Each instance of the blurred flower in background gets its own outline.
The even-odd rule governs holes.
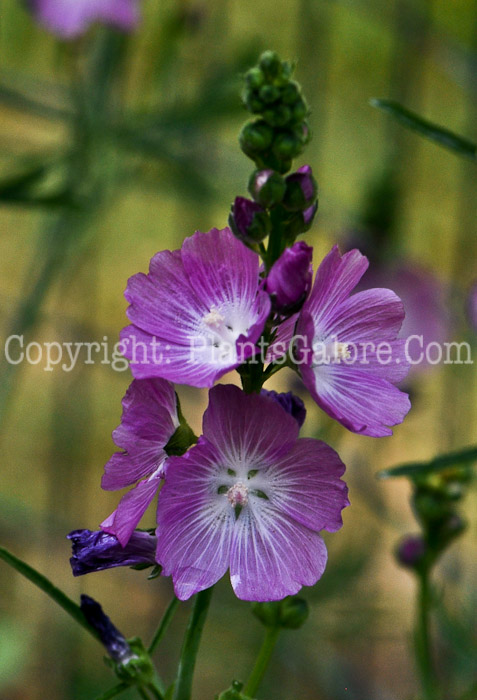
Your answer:
[[[85,33],[92,23],[98,22],[113,26],[123,31],[129,32],[135,28],[139,21],[139,0],[28,0],[27,5],[31,10],[38,22],[49,31],[63,39],[73,39]]]

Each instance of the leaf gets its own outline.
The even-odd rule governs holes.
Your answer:
[[[458,155],[469,159],[475,161],[477,160],[477,145],[466,138],[456,134],[446,128],[436,124],[407,109],[395,101],[374,98],[369,101],[370,105],[379,109],[389,114],[404,126],[411,130],[416,132],[428,139],[449,150],[453,151]]]
[[[408,476],[412,477],[441,471],[460,464],[468,464],[477,461],[477,446],[472,446],[459,451],[439,456],[428,462],[411,462],[378,472],[377,477],[383,479],[394,477]]]

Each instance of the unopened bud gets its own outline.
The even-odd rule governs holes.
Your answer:
[[[283,201],[284,206],[291,211],[299,211],[307,210],[313,203],[316,199],[317,195],[317,183],[313,176],[311,167],[307,165],[301,167],[295,172],[286,177],[286,189]]]
[[[271,146],[273,138],[273,131],[269,125],[263,120],[256,120],[255,122],[247,123],[242,130],[239,138],[241,147],[244,152],[247,155],[253,158],[256,154],[267,149]]]
[[[271,296],[274,308],[278,313],[291,315],[301,308],[311,287],[312,277],[312,268],[311,264],[313,249],[301,240],[285,250],[269,271],[265,284],[265,289]]]
[[[399,543],[396,550],[396,557],[398,561],[402,566],[416,570],[421,566],[427,553],[427,546],[422,536],[420,535],[407,535]]]
[[[267,208],[280,203],[283,198],[285,191],[285,182],[282,176],[271,169],[264,169],[253,172],[249,182],[249,191],[257,203]]]
[[[252,201],[242,197],[237,197],[232,207],[231,213],[229,217],[229,225],[236,236],[248,245],[252,245],[261,241],[267,236],[270,230],[270,221],[267,212],[258,204]]]

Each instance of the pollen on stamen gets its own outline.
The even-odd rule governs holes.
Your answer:
[[[245,506],[248,502],[248,487],[241,482],[238,482],[228,489],[227,493],[227,497],[232,507],[241,506],[241,507]]]
[[[214,326],[218,327],[223,323],[225,319],[216,307],[212,306],[209,312],[203,318],[204,323],[209,326]]]
[[[349,347],[347,343],[339,342],[335,342],[333,348],[334,359],[338,362],[342,359],[346,360],[351,358],[351,353]]]

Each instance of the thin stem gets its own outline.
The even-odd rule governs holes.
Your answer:
[[[148,649],[148,654],[151,655],[155,650],[164,636],[171,622],[179,604],[179,600],[174,596],[174,597],[169,604],[162,618],[151,642]]]
[[[272,655],[279,635],[280,629],[279,627],[269,627],[266,631],[265,637],[263,642],[253,669],[243,692],[246,696],[254,697],[257,691],[265,673]]]
[[[44,592],[55,602],[59,605],[78,623],[101,643],[100,637],[94,628],[90,626],[86,620],[80,607],[62,591],[58,588],[46,577],[2,547],[0,547],[0,558],[2,559]]]
[[[131,687],[125,683],[120,683],[115,686],[104,693],[95,700],[110,700],[115,697]]]
[[[143,687],[138,686],[137,689],[137,691],[140,696],[143,700],[150,700],[150,698],[149,696]]]
[[[431,590],[429,574],[429,569],[425,569],[419,576],[419,588],[417,604],[417,614],[415,639],[416,647],[416,657],[423,693],[424,700],[437,700],[439,696],[432,656],[430,633],[430,624]]]
[[[173,700],[190,700],[191,696],[192,683],[197,654],[202,633],[211,599],[213,588],[212,587],[198,593],[195,598],[194,604],[183,644],[176,682],[173,696]]]
[[[163,700],[163,692],[152,683],[147,685],[147,687],[151,694],[155,700]]]

